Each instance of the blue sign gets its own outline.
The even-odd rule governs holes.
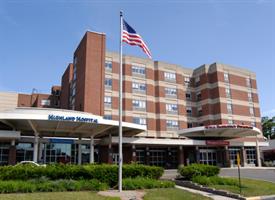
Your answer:
[[[77,116],[68,116],[52,115],[48,115],[48,120],[57,121],[68,121],[79,122],[94,123],[98,123],[98,119],[92,118],[88,118]]]
[[[70,139],[49,139],[50,143],[57,143],[70,144],[74,144],[74,140]]]

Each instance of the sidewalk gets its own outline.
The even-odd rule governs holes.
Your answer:
[[[192,189],[180,186],[176,186],[178,185],[174,186],[179,189],[185,190],[193,193],[200,194],[207,197],[211,198],[215,200],[236,200],[232,198],[231,198],[218,195],[202,191]]]

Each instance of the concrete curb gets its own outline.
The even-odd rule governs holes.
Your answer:
[[[211,188],[205,187],[201,185],[194,183],[190,181],[174,180],[175,184],[181,186],[189,188],[206,192],[218,195],[235,199],[244,200],[246,200],[246,198],[239,195],[240,194],[236,194],[226,191],[222,190],[218,190]]]

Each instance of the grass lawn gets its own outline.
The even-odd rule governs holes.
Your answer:
[[[242,184],[242,195],[248,197],[255,196],[274,195],[275,193],[275,185],[274,183],[258,180],[247,179],[243,179],[241,180]],[[211,185],[210,187],[215,187],[213,188],[221,189],[233,192],[234,193],[239,193],[239,187],[237,186],[216,185],[215,185]],[[236,180],[238,180],[237,178]]]
[[[34,193],[14,194],[0,194],[0,200],[120,200],[119,198],[109,197],[105,197],[97,195],[96,192],[45,192],[43,193]]]
[[[144,200],[198,200],[196,199],[203,200],[210,200],[210,198],[204,197],[204,196],[188,192],[180,189],[174,188],[169,188],[165,189],[156,189],[146,190],[146,195],[144,196]]]

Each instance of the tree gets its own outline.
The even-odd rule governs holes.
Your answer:
[[[268,138],[270,137],[271,139],[275,139],[275,117],[271,118],[267,117],[262,117],[262,127],[263,135]]]

